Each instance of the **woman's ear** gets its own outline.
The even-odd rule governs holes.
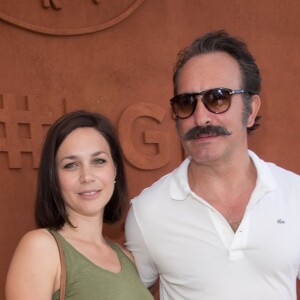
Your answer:
[[[259,95],[253,95],[251,100],[251,105],[252,111],[248,118],[247,125],[248,128],[252,127],[254,125],[256,116],[257,116],[258,112],[260,108],[261,101]]]

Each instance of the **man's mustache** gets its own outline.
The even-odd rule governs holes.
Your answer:
[[[202,136],[200,135],[219,136],[224,136],[231,135],[232,132],[228,131],[225,127],[221,126],[218,126],[209,125],[205,126],[197,126],[189,130],[183,137],[184,140],[186,141],[196,139],[200,137]]]

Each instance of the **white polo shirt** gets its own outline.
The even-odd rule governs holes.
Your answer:
[[[300,278],[300,176],[258,158],[253,152],[249,151],[258,173],[257,182],[238,230],[234,233],[225,218],[204,200],[192,192],[188,184],[187,171],[190,159],[186,159],[177,169],[163,177],[132,200],[132,204],[126,222],[126,246],[133,254],[142,280],[147,286],[151,286],[159,275],[161,300],[228,300],[296,300],[296,278]]]

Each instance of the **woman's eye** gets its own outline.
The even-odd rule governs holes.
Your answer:
[[[107,161],[101,158],[98,158],[94,160],[93,163],[97,165],[101,165]]]
[[[68,164],[64,165],[64,169],[71,169],[76,167],[78,165],[74,162],[70,163],[66,163]]]

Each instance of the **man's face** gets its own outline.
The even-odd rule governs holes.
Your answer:
[[[243,116],[243,102],[241,94],[232,95],[232,102],[229,110],[221,114],[215,114],[207,110],[201,100],[201,96],[199,96],[197,106],[195,112],[188,119],[177,119],[178,131],[182,141],[183,146],[188,155],[192,156],[194,162],[202,164],[219,161],[219,160],[237,156],[244,152],[247,147],[247,130],[242,120]],[[241,83],[241,74],[239,66],[236,60],[226,53],[222,52],[215,52],[213,53],[199,55],[190,59],[184,66],[181,71],[178,81],[178,94],[187,93],[199,92],[214,88],[228,88],[233,90],[242,88]],[[185,140],[184,136],[188,131],[197,126],[219,126],[231,133],[228,135],[217,135],[213,133],[209,133],[203,134],[192,140]],[[250,116],[247,126],[253,121]]]

